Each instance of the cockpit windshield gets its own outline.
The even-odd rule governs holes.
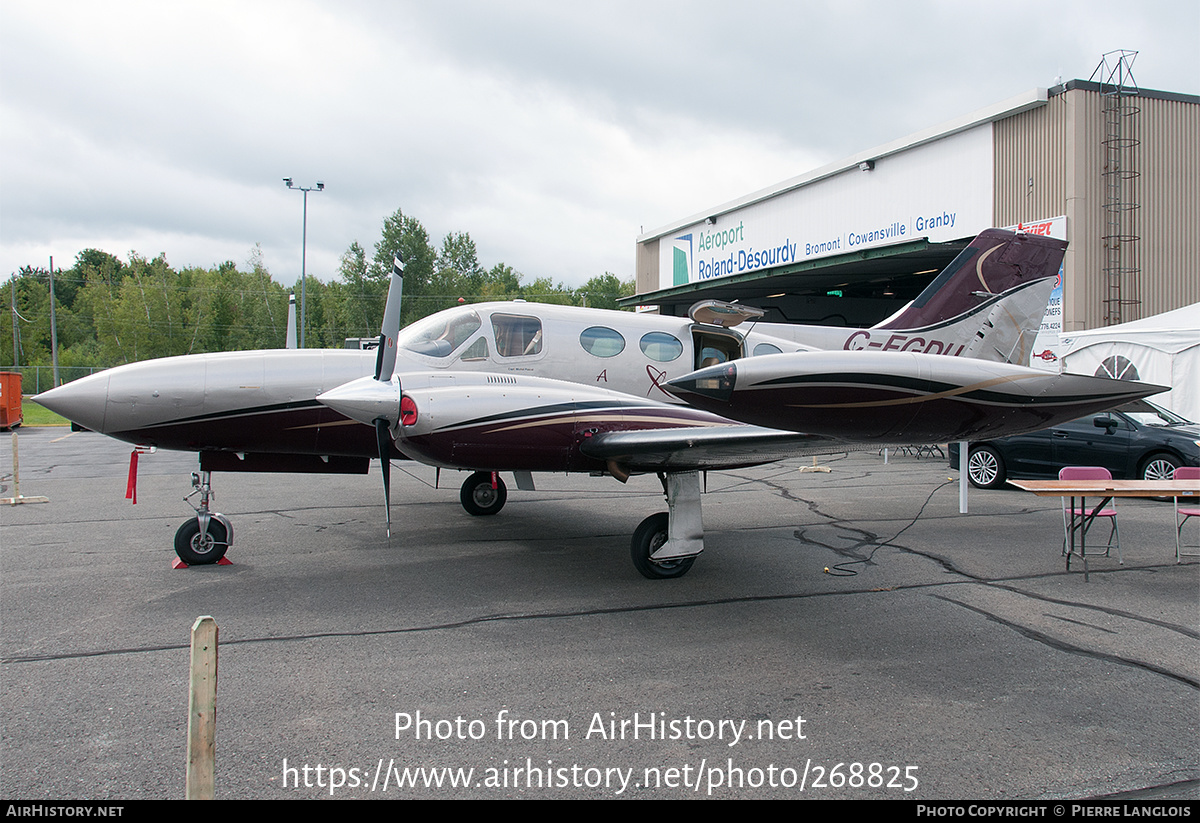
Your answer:
[[[422,319],[410,325],[401,331],[397,338],[398,347],[418,354],[439,358],[447,357],[478,330],[482,325],[479,315],[474,309],[464,307],[460,309],[438,313]]]

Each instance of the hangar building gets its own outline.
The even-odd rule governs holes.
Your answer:
[[[622,301],[626,305],[655,305],[663,314],[682,315],[699,299],[735,300],[765,309],[770,321],[868,326],[881,321],[913,297],[980,231],[993,226],[1049,233],[1069,241],[1060,292],[1056,290],[1042,330],[1072,331],[1139,319],[1200,301],[1200,97],[1075,80],[1049,89],[1037,89],[941,125],[858,154],[639,236],[636,245],[637,295]]]

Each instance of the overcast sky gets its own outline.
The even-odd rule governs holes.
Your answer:
[[[1089,79],[1105,51],[1138,50],[1133,74],[1140,87],[1200,94],[1200,4],[1193,0],[945,2],[762,1],[718,2],[622,2],[266,0],[167,2],[0,0],[0,279],[24,265],[69,266],[84,247],[166,259],[177,268],[232,260],[244,267],[256,243],[276,280],[293,284],[300,273],[302,194],[285,189],[282,178],[328,187],[308,196],[308,272],[333,278],[341,255],[355,239],[371,253],[384,218],[399,208],[423,222],[436,246],[449,231],[470,232],[486,268],[503,261],[531,278],[545,275],[573,286],[606,271],[632,277],[636,235],[828,163],[1061,79]]]

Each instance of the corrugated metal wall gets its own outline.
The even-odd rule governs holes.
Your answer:
[[[1069,246],[1065,269],[1064,331],[1104,326],[1108,292],[1104,272],[1105,258],[1102,237],[1106,230],[1104,202],[1104,130],[1103,95],[1097,90],[1070,88],[1049,98],[1048,105],[995,122],[995,224],[1008,225],[1066,214]],[[1139,174],[1127,199],[1138,204],[1136,261],[1141,273],[1123,284],[1123,296],[1136,296],[1141,305],[1124,308],[1122,321],[1138,319],[1200,301],[1200,103],[1142,95],[1136,102],[1141,111],[1132,119],[1136,135],[1140,140],[1135,167]]]
[[[636,294],[645,294],[659,289],[659,264],[660,240],[645,244],[636,244],[635,266],[636,278]]]

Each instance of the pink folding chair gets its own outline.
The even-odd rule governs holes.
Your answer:
[[[1195,517],[1200,518],[1200,508],[1179,506],[1179,497],[1174,498],[1175,505],[1176,531],[1176,562],[1180,562],[1181,556],[1200,556],[1196,553],[1181,552],[1181,531],[1188,518]],[[1200,480],[1200,467],[1179,467],[1174,470],[1172,480]]]
[[[1064,534],[1063,555],[1067,554],[1071,527],[1069,523],[1079,520],[1082,524],[1076,528],[1085,540],[1087,530],[1096,517],[1105,517],[1111,520],[1112,527],[1104,556],[1108,558],[1115,537],[1119,563],[1123,565],[1116,511],[1114,501],[1102,508],[1068,507],[1067,497],[1062,499],[1064,526]],[[1059,480],[1111,480],[1112,476],[1108,469],[1101,467],[1063,467],[1059,473]]]

